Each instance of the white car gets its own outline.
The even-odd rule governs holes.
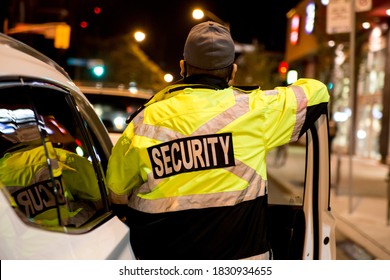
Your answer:
[[[89,102],[64,71],[54,62],[28,46],[5,35],[0,33],[0,225],[0,259],[135,259],[129,240],[129,229],[112,211],[105,184],[105,172],[112,144],[106,129]]]

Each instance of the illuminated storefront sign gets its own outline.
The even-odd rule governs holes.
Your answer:
[[[305,27],[305,31],[307,34],[311,34],[312,33],[314,29],[315,15],[315,4],[312,2],[306,6],[306,16]]]
[[[298,41],[299,37],[299,32],[300,20],[300,16],[297,14],[293,16],[291,22],[290,42],[292,45],[296,45]]]

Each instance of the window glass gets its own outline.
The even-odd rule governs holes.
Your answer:
[[[79,228],[106,211],[107,200],[103,181],[99,157],[95,152],[79,114],[75,107],[70,94],[56,87],[48,85],[37,86],[11,87],[0,90],[0,187],[6,191],[12,205],[24,220],[34,224],[53,228],[61,226]]]
[[[269,188],[268,192],[269,196],[269,204],[290,205],[297,205],[302,206],[304,193],[305,171],[306,148],[305,141],[306,135],[303,135],[298,142],[284,145],[269,152],[267,159],[268,180]]]

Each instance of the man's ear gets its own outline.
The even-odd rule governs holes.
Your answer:
[[[184,78],[185,78],[187,74],[186,63],[184,60],[180,60],[180,70],[181,68],[180,75]]]
[[[237,64],[233,64],[233,65],[230,77],[228,82],[230,86],[232,84],[236,73],[238,68]]]

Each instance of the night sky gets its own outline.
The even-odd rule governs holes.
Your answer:
[[[174,73],[179,71],[178,61],[182,58],[182,52],[185,40],[190,28],[199,22],[192,18],[192,10],[197,7],[208,10],[230,25],[232,36],[234,40],[240,43],[250,43],[255,39],[261,44],[265,45],[266,49],[272,51],[284,51],[285,46],[286,14],[291,8],[295,7],[301,0],[240,0],[236,1],[228,0],[201,1],[189,0],[152,1],[144,0],[137,1],[129,0],[112,0],[108,1],[99,0],[95,1],[89,1],[83,9],[92,9],[95,3],[101,7],[102,11],[98,16],[94,15],[93,28],[102,37],[127,33],[131,33],[136,29],[141,29],[147,34],[147,38],[142,44],[142,48],[148,56],[158,63],[163,70]]]

